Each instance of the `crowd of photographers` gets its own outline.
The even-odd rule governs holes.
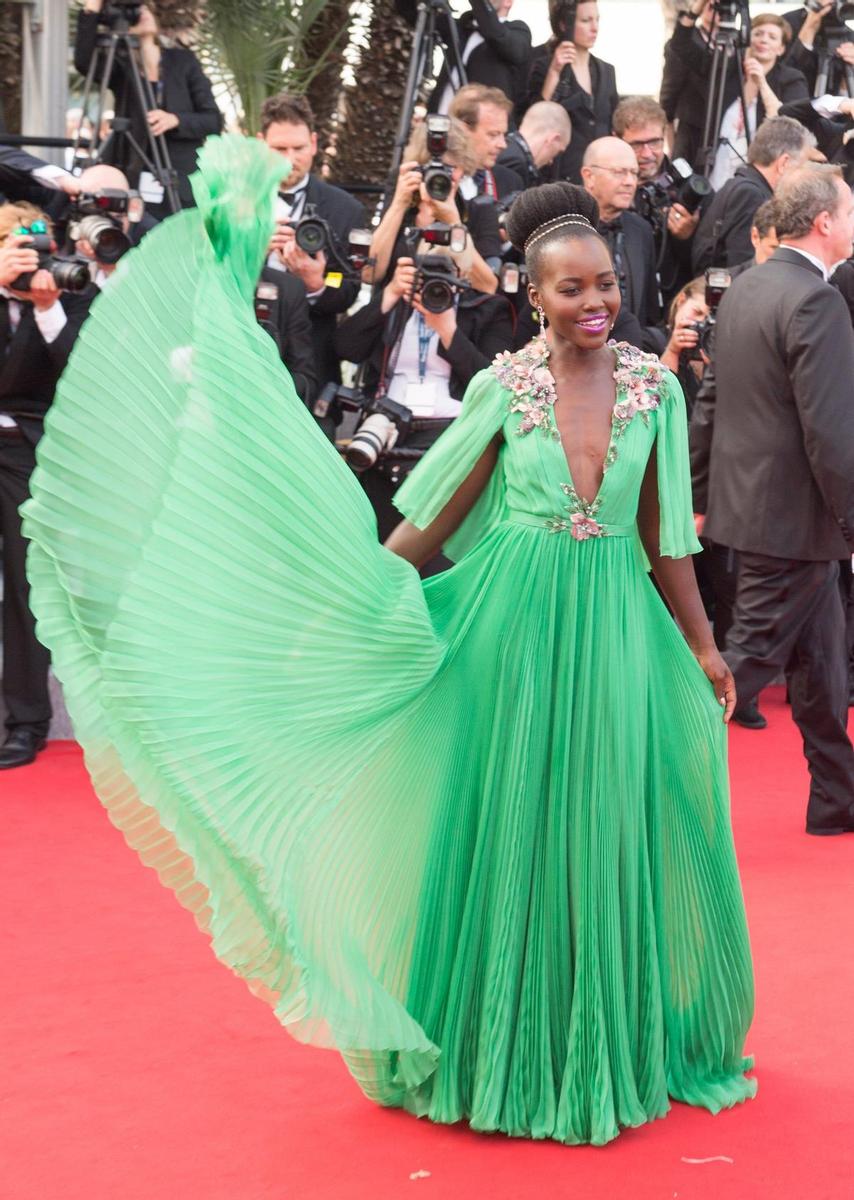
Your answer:
[[[473,0],[456,29],[468,84],[445,68],[410,137],[384,207],[375,214],[315,170],[318,142],[313,113],[304,98],[281,94],[264,103],[260,137],[291,164],[276,201],[276,227],[256,290],[256,317],[275,340],[302,399],[361,476],[384,538],[398,518],[391,498],[408,470],[456,416],[468,382],[501,351],[524,345],[538,331],[527,295],[524,263],[506,240],[503,217],[518,192],[558,177],[582,184],[595,197],[618,272],[623,307],[613,336],[659,355],[681,380],[690,411],[707,415],[714,390],[715,314],[733,276],[765,261],[776,246],[775,194],[790,172],[812,158],[838,162],[851,180],[850,135],[854,128],[854,42],[835,32],[846,14],[842,0],[811,0],[803,12],[755,17],[744,54],[727,56],[718,84],[719,130],[711,145],[703,133],[720,31],[742,6],[741,0],[690,0],[665,50],[661,97],[620,97],[614,69],[593,54],[600,16],[598,0],[550,0],[551,40],[535,49],[525,23],[508,19],[512,0]],[[89,306],[122,257],[162,215],[162,205],[140,203],[141,162],[113,160],[73,176],[17,149],[0,151],[0,312],[0,497],[4,554],[3,692],[8,736],[0,752],[0,768],[31,762],[48,733],[47,655],[37,642],[29,610],[18,506],[25,499],[36,446],[55,387]],[[152,53],[146,62],[160,104],[151,126],[177,148],[180,199],[192,203],[186,180],[203,136],[220,128],[201,69],[189,51]],[[710,544],[698,567],[721,645],[726,637],[737,565],[731,548]],[[87,0],[77,32],[77,65],[85,71],[102,0]],[[840,265],[836,279],[854,314],[854,266]],[[753,704],[739,712],[741,722],[760,728],[764,719]],[[116,67],[110,81],[119,101],[125,81]],[[399,12],[413,20],[414,6],[400,0]],[[441,557],[425,569],[428,573],[448,566]]]

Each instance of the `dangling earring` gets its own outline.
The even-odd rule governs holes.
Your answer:
[[[537,317],[539,324],[539,336],[544,338],[546,329],[545,322],[545,315],[544,310],[541,304],[538,304],[536,309],[537,313]]]

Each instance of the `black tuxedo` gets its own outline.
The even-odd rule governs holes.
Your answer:
[[[211,85],[195,55],[190,50],[179,48],[164,48],[161,53],[159,86],[155,90],[156,106],[179,117],[180,124],[164,136],[172,165],[177,174],[177,185],[182,205],[187,206],[193,203],[188,177],[195,171],[197,154],[206,137],[220,132],[223,126],[223,118],[213,96]],[[131,89],[132,81],[122,56],[117,55],[109,85],[116,98],[116,113],[131,118],[131,133],[143,148],[147,147],[146,127],[134,101]],[[85,76],[96,47],[99,13],[79,12],[74,52],[75,68]],[[142,163],[128,144],[109,149],[104,160],[122,168],[135,188]]]
[[[648,223],[636,213],[627,210],[611,222],[601,222],[600,231],[608,242],[619,280],[624,309],[636,318],[643,332],[644,349],[657,353],[664,349],[663,337],[656,328],[661,318],[654,235]]]
[[[512,101],[519,117],[524,107],[527,68],[531,50],[531,33],[524,21],[512,20],[501,21],[489,0],[470,0],[471,8],[456,19],[460,51],[464,53],[467,41],[472,33],[478,33],[485,39],[472,50],[465,64],[465,69],[468,82],[498,88]],[[412,25],[415,21],[417,5],[415,0],[396,0],[395,6],[399,14]],[[447,70],[444,65],[430,100],[431,109],[435,111],[449,81]],[[438,21],[439,32],[447,44],[449,37],[447,19],[442,15]]]
[[[540,172],[535,163],[528,144],[517,130],[508,135],[506,148],[499,155],[496,165],[515,176],[515,187],[508,190],[518,190],[536,186],[542,182]]]
[[[27,728],[42,736],[47,733],[51,715],[47,678],[50,657],[35,637],[34,621],[28,606],[29,588],[25,571],[26,543],[21,533],[20,505],[29,497],[29,478],[35,464],[35,446],[41,434],[45,415],[81,324],[87,314],[90,297],[63,295],[60,301],[68,317],[65,327],[55,340],[46,344],[35,320],[32,304],[23,304],[18,328],[12,333],[7,299],[0,297],[0,412],[17,420],[18,430],[0,430],[0,528],[3,540],[3,694],[9,729]]]
[[[320,295],[309,299],[314,345],[315,363],[320,387],[330,381],[340,381],[340,367],[334,346],[335,330],[338,316],[347,311],[356,299],[360,286],[358,282],[345,280],[339,288],[325,287]],[[364,226],[365,215],[361,204],[346,192],[310,174],[306,190],[305,206],[302,211],[303,216],[309,203],[314,206],[317,214],[329,224],[335,236],[338,253],[346,254],[350,230]],[[337,270],[334,261],[330,261],[330,270]]]
[[[744,165],[737,168],[734,176],[717,192],[704,212],[694,238],[692,259],[694,274],[699,276],[710,266],[731,267],[750,260],[754,256],[750,235],[754,217],[759,207],[773,196],[773,189],[758,169],[751,165]]]
[[[662,103],[669,117],[678,119],[679,125],[674,151],[676,157],[685,157],[698,170],[705,166],[700,160],[709,81],[713,58],[708,46],[696,28],[677,23],[674,33],[665,50],[665,67],[662,86]],[[768,73],[767,82],[779,99],[785,103],[810,97],[809,87],[802,71],[780,59]],[[723,113],[740,94],[741,78],[737,64],[732,60],[726,77],[723,102]],[[767,115],[760,95],[757,101],[757,130]]]
[[[814,832],[831,832],[854,820],[854,753],[846,732],[848,688],[845,625],[838,585],[838,561],[854,551],[854,334],[845,301],[812,263],[790,247],[781,247],[765,265],[745,271],[734,281],[721,303],[716,329],[716,401],[703,415],[711,430],[705,536],[740,552],[738,588],[726,653],[742,702],[748,702],[783,669],[788,675],[794,717],[803,735],[812,779],[807,824]],[[695,465],[702,472],[702,458],[691,430]]]
[[[44,199],[54,194],[54,190],[32,176],[34,171],[48,165],[45,161],[30,154],[18,147],[0,145],[0,193],[11,201],[24,200],[41,207]]]
[[[619,100],[614,67],[590,54],[592,96],[585,92],[577,81],[571,67],[565,67],[557,87],[551,99],[565,108],[571,118],[572,138],[566,151],[556,159],[552,167],[552,178],[567,179],[575,183],[581,183],[580,169],[586,148],[594,140],[611,134],[613,114]],[[553,43],[549,42],[533,50],[528,81],[527,107],[542,99],[542,89],[554,49]]]
[[[277,294],[271,308],[270,319],[260,323],[275,340],[281,359],[291,374],[297,394],[311,410],[318,391],[317,369],[315,363],[313,336],[310,312],[304,286],[298,276],[267,266],[261,272],[261,283],[275,286]]]

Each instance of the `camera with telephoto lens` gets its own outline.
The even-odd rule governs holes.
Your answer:
[[[63,291],[77,293],[85,291],[91,283],[88,261],[77,257],[60,257],[53,253],[53,240],[48,232],[45,222],[37,219],[28,226],[22,226],[15,230],[16,234],[28,237],[29,241],[22,248],[35,250],[38,256],[38,270],[48,270],[57,288]],[[12,290],[26,292],[31,289],[34,272],[19,275],[9,286]]]
[[[854,2],[850,0],[835,0],[834,7],[828,12],[825,22],[830,18],[843,24],[854,19]],[[822,11],[826,0],[805,0],[805,7],[809,12],[818,13]]]
[[[450,128],[450,117],[432,114],[426,118],[427,140],[427,151],[431,156],[429,162],[419,168],[428,195],[434,200],[444,201],[449,198],[453,185],[453,168],[444,163],[443,158],[448,148],[448,135]]]
[[[343,411],[358,412],[364,416],[345,451],[345,459],[354,472],[360,473],[374,466],[381,455],[386,454],[408,435],[411,427],[412,411],[383,395],[370,398],[360,389],[344,387],[333,382],[326,385],[314,405],[314,416],[319,419],[331,417],[339,424]]]
[[[666,221],[666,212],[674,204],[679,203],[691,214],[695,213],[704,200],[713,194],[712,186],[704,176],[693,172],[691,166],[685,159],[677,158],[670,163],[670,171],[666,173],[664,181],[650,181],[640,185],[636,193],[635,206],[637,213],[655,227],[663,227]]]
[[[90,245],[95,259],[104,264],[115,264],[133,245],[123,227],[123,217],[132,223],[138,223],[142,218],[144,211],[144,203],[138,192],[104,188],[90,193],[81,193],[73,202],[69,216],[68,236],[73,241],[85,240]]]
[[[415,262],[417,270],[414,288],[414,293],[419,293],[422,306],[431,314],[441,314],[453,307],[456,295],[466,290],[467,285],[460,280],[459,273],[452,259],[443,254],[431,254],[416,255]]]
[[[729,271],[715,267],[705,270],[705,303],[710,312],[702,322],[694,322],[687,326],[698,334],[698,344],[687,357],[689,361],[702,361],[702,353],[711,358],[713,347],[713,335],[717,317],[717,311],[721,301],[732,281],[732,277]]]

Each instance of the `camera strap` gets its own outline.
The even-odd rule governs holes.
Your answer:
[[[422,313],[417,312],[418,352],[418,365],[419,381],[423,382],[426,376],[427,364],[431,342],[435,332],[428,327]]]

